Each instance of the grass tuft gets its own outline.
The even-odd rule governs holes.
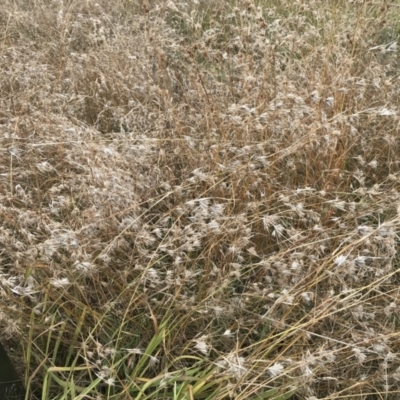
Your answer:
[[[398,50],[400,5],[397,1],[255,0],[197,1],[3,0],[0,12],[0,89],[0,338],[11,350],[32,399],[111,399],[238,400],[395,399],[399,398],[399,273],[400,179]]]

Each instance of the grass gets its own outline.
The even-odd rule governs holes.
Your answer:
[[[302,0],[156,1],[4,0],[0,13],[1,36],[0,113],[0,337],[25,380],[29,399],[208,399],[269,400],[398,399],[400,390],[399,347],[399,268],[400,182],[398,45],[400,6],[398,2]]]

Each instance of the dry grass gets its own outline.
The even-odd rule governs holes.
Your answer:
[[[303,0],[185,1],[3,0],[0,12],[1,37],[0,112],[0,312],[1,340],[14,347],[32,399],[106,398],[121,399],[398,399],[400,391],[399,284],[400,168],[398,49],[400,5],[392,1]]]

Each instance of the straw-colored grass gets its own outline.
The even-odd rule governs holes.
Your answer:
[[[0,145],[0,337],[24,377],[30,399],[206,399],[269,400],[398,399],[400,394],[399,251],[400,202],[399,61],[400,4],[396,1],[294,0],[114,0],[3,0],[0,9]]]

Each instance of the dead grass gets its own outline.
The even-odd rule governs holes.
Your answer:
[[[307,0],[211,1],[4,0],[0,13],[1,36],[0,113],[0,323],[2,340],[18,349],[16,356],[25,372],[30,399],[106,398],[121,399],[397,399],[400,391],[399,346],[399,273],[400,178],[398,49],[399,6],[397,2]]]

